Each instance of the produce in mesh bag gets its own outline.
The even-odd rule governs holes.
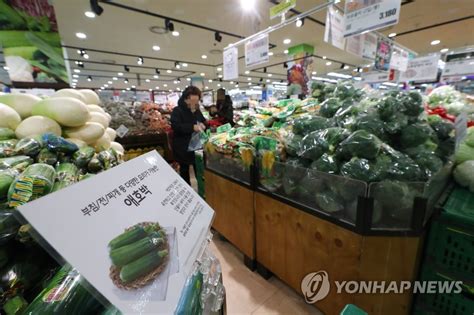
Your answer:
[[[17,232],[20,225],[14,216],[13,210],[2,210],[0,213],[0,245],[2,245],[9,241],[10,239],[14,238]]]
[[[332,127],[325,130],[316,131],[309,134],[303,138],[300,148],[299,156],[313,161],[318,159],[325,153],[333,153],[338,145],[342,141],[348,137],[349,133],[346,129],[341,128],[337,127]]]
[[[319,171],[331,174],[337,174],[339,170],[339,167],[338,162],[334,156],[326,153],[324,153],[319,159],[315,161],[311,164],[311,168],[316,170]]]
[[[376,224],[381,220],[383,212],[383,208],[381,203],[377,200],[375,200],[374,203],[374,207],[372,215],[372,224]],[[355,200],[347,204],[346,209],[346,213],[350,219],[354,222],[356,221],[357,211],[357,204],[358,206],[357,200]]]
[[[47,148],[43,148],[39,153],[36,159],[37,164],[38,163],[42,163],[47,164],[54,166],[58,161],[58,157],[56,153],[52,152]]]
[[[81,168],[87,166],[88,164],[94,156],[95,152],[95,149],[91,147],[87,146],[81,148],[77,151],[72,156],[74,164]]]
[[[353,133],[340,143],[341,154],[346,157],[350,157],[350,156],[368,159],[374,159],[379,153],[381,149],[382,144],[381,140],[374,135],[364,130],[358,130]]]
[[[11,129],[2,127],[0,127],[0,141],[14,139],[16,138],[15,132]]]
[[[50,133],[45,133],[42,137],[43,142],[48,149],[53,152],[60,152],[64,153],[71,154],[79,150],[79,148],[75,143],[67,141],[67,140],[54,134]]]
[[[102,309],[101,303],[94,298],[84,287],[85,281],[83,277],[73,268],[67,264],[60,269],[44,289],[27,308],[24,313],[26,315],[33,315],[40,314],[44,315],[63,314],[73,315],[88,314],[94,314]]]
[[[29,165],[21,175],[17,177],[10,187],[8,194],[9,207],[17,207],[47,194],[51,192],[52,190],[56,173],[53,167],[49,165],[40,163]]]
[[[41,137],[37,136],[38,137],[24,138],[22,139],[16,144],[15,149],[15,154],[18,155],[36,156],[39,153],[43,146],[43,144],[41,140]]]
[[[9,139],[11,140],[6,140],[0,141],[0,158],[9,157],[14,155],[15,153],[15,147],[18,142],[18,140],[14,139]]]
[[[344,209],[344,205],[341,201],[339,197],[331,191],[330,190],[326,190],[326,191],[316,193],[316,202],[320,209],[326,212],[331,213],[341,211]]]

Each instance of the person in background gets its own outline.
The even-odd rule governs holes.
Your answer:
[[[180,176],[190,185],[190,166],[192,165],[195,171],[195,155],[193,151],[188,151],[188,147],[192,136],[194,132],[203,132],[206,128],[206,121],[199,108],[199,105],[201,97],[201,91],[196,86],[188,86],[183,92],[178,102],[178,106],[173,109],[170,120],[173,133],[173,138],[172,147],[175,160],[180,164]]]
[[[225,89],[217,89],[216,107],[211,109],[211,116],[215,117],[216,116],[221,119],[223,124],[229,123],[233,126],[234,125],[233,116],[233,104],[230,96],[226,94]]]

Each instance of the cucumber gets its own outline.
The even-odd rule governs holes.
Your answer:
[[[0,171],[0,200],[2,200],[6,198],[8,193],[9,188],[15,178],[15,174],[9,170],[4,170]]]
[[[128,245],[123,246],[115,249],[110,252],[110,257],[114,266],[121,267],[143,256],[164,243],[164,240],[159,233],[152,233],[151,235]]]
[[[21,163],[27,162],[31,164],[33,161],[30,157],[26,156],[14,156],[16,157],[1,158],[0,161],[0,170],[12,168]]]
[[[14,154],[14,150],[16,145],[18,142],[19,141],[15,139],[12,139],[8,140],[4,140],[0,141],[0,158],[3,158],[12,156]]]
[[[16,144],[15,149],[15,153],[19,155],[35,156],[39,153],[42,148],[42,143],[40,139],[32,138],[26,138],[22,139]]]
[[[130,244],[139,240],[146,237],[148,235],[143,227],[139,226],[135,226],[129,230],[119,235],[109,242],[109,246],[111,249],[115,249],[120,247],[126,245]]]
[[[16,139],[16,135],[14,131],[13,130],[8,128],[2,128],[4,127],[0,128],[0,141],[14,139]]]
[[[128,283],[133,281],[140,277],[145,275],[150,272],[154,269],[161,265],[164,259],[168,254],[168,250],[162,250],[160,251],[153,251],[138,259],[122,267],[120,274],[120,278],[124,283]]]
[[[46,148],[43,148],[39,153],[36,160],[39,163],[43,163],[48,164],[53,166],[57,163],[58,159],[58,157],[56,153],[50,151]]]
[[[81,168],[87,166],[88,164],[94,156],[95,152],[95,149],[91,147],[88,146],[84,146],[86,147],[81,148],[73,154],[72,159],[73,157],[74,164]]]

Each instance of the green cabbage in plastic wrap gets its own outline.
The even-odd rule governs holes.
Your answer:
[[[343,141],[340,144],[340,149],[343,156],[348,157],[357,157],[369,159],[374,159],[379,153],[381,149],[382,144],[381,140],[374,135],[364,130],[359,130],[354,132]]]
[[[311,132],[328,128],[332,126],[332,121],[326,118],[318,116],[306,116],[294,120],[293,129],[293,133],[300,135],[305,135]]]
[[[303,138],[300,148],[299,156],[313,161],[318,159],[325,153],[334,153],[339,143],[348,137],[349,133],[346,129],[341,128],[337,127],[332,127],[325,130],[316,131],[309,134]]]
[[[342,106],[342,102],[339,99],[335,98],[328,98],[322,103],[320,108],[319,113],[322,117],[328,118],[332,118],[336,113]]]
[[[339,167],[337,159],[332,155],[325,153],[322,156],[311,164],[311,168],[321,172],[323,172],[331,174],[337,174],[339,170]]]
[[[316,193],[316,202],[320,209],[326,212],[331,213],[341,211],[344,209],[344,205],[340,198],[330,190],[326,190],[326,191]]]
[[[400,138],[400,142],[401,146],[405,148],[414,147],[424,143],[433,136],[433,131],[431,127],[427,124],[421,123],[415,123],[403,128]]]

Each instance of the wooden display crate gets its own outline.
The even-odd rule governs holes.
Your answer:
[[[323,270],[328,272],[331,288],[328,296],[314,305],[326,314],[339,314],[346,304],[355,304],[372,315],[401,315],[409,313],[412,297],[410,291],[403,294],[357,294],[337,293],[334,281],[368,280],[389,281],[403,281],[416,279],[423,237],[373,236],[363,236],[265,195],[257,192],[255,198],[256,256],[258,264],[266,268],[301,294],[301,281],[309,273]]]

